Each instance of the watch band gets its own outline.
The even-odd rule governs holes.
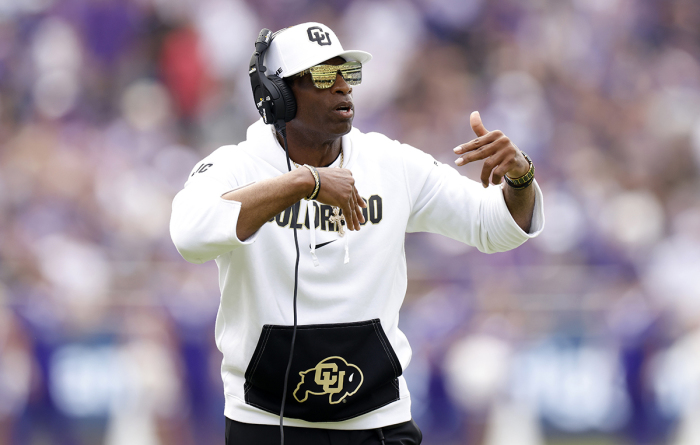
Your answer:
[[[535,167],[532,161],[527,154],[521,151],[521,152],[530,165],[529,171],[522,176],[517,178],[509,178],[508,175],[504,175],[505,180],[508,185],[513,188],[518,189],[522,189],[526,188],[531,185],[534,180]]]

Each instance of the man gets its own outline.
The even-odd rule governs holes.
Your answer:
[[[539,233],[543,226],[542,196],[529,161],[501,131],[486,131],[477,112],[470,116],[477,138],[456,148],[457,166],[484,159],[480,185],[418,150],[375,133],[365,134],[352,127],[353,116],[352,87],[361,81],[361,65],[372,57],[362,51],[344,51],[334,32],[321,23],[304,23],[277,33],[264,56],[267,75],[280,74],[296,100],[296,115],[286,123],[287,146],[292,167],[288,172],[283,136],[261,120],[249,127],[246,142],[220,148],[195,166],[184,188],[174,199],[171,226],[172,239],[184,258],[195,263],[217,260],[222,296],[216,324],[216,344],[223,353],[222,374],[225,389],[228,444],[279,444],[279,419],[284,392],[284,429],[286,444],[419,444],[422,435],[411,419],[409,394],[402,374],[411,359],[410,345],[398,326],[398,314],[407,286],[404,240],[405,232],[428,231],[442,234],[489,252],[511,250]],[[294,230],[298,231],[298,280],[294,277],[297,258]],[[295,340],[289,374],[286,373],[292,336]],[[489,180],[498,185],[506,175],[509,185],[488,186]]]

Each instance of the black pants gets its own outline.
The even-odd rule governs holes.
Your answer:
[[[422,434],[416,423],[412,420],[404,423],[371,430],[333,430],[312,428],[284,427],[285,437],[285,445],[382,445],[382,436],[384,440],[383,445],[419,445],[422,440]],[[280,426],[249,424],[239,422],[226,418],[226,445],[280,445]]]

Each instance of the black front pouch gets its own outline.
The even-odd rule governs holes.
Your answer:
[[[312,422],[342,421],[356,417],[384,406],[399,399],[399,387],[398,378],[402,373],[401,365],[382,328],[379,319],[360,322],[298,326],[286,397],[285,417],[300,419]],[[248,404],[275,414],[280,413],[285,371],[287,366],[293,330],[293,326],[265,325],[252,358],[245,373],[245,400]]]

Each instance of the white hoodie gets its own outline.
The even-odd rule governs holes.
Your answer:
[[[184,187],[174,199],[170,229],[174,244],[187,262],[200,263],[215,259],[219,269],[221,300],[216,323],[216,344],[223,354],[222,373],[226,399],[225,416],[241,422],[274,425],[279,423],[279,416],[247,401],[246,370],[255,371],[259,357],[251,364],[254,353],[266,351],[263,325],[290,326],[294,323],[292,304],[296,253],[291,225],[296,217],[300,252],[298,291],[298,322],[299,326],[355,322],[378,319],[386,338],[403,370],[409,365],[412,352],[405,335],[398,329],[398,313],[406,293],[407,275],[404,247],[405,233],[423,231],[439,233],[489,253],[513,249],[542,231],[544,220],[541,191],[535,182],[536,198],[531,233],[523,232],[510,215],[500,186],[483,187],[422,151],[375,133],[365,134],[354,128],[342,138],[344,167],[351,170],[359,193],[369,204],[364,224],[359,232],[346,232],[350,261],[346,263],[346,240],[340,238],[334,224],[328,222],[329,206],[318,206],[315,224],[309,222],[307,201],[301,201],[300,211],[287,210],[265,224],[252,236],[243,242],[236,237],[236,226],[241,204],[220,197],[233,189],[288,172],[284,150],[274,137],[272,129],[260,120],[248,128],[247,140],[237,145],[221,147],[196,165]],[[410,398],[404,379],[399,376],[396,399],[344,421],[311,422],[285,416],[285,425],[343,429],[364,429],[377,428],[410,420]],[[331,383],[340,381],[322,370],[354,365],[343,360],[334,365],[313,362],[308,370],[293,369],[289,377],[289,387],[298,391],[286,400],[288,408],[302,399],[302,385],[314,380],[311,373],[304,384],[305,372],[315,371],[318,393],[307,389],[305,403],[330,403],[329,408],[352,405],[344,403],[361,397],[352,393],[347,379],[343,405],[325,395],[333,392]],[[316,268],[310,252],[311,232],[307,227],[315,225],[316,252],[319,264]],[[354,369],[370,384],[369,371],[347,368],[350,381]],[[280,363],[286,367],[287,356],[280,352]]]

